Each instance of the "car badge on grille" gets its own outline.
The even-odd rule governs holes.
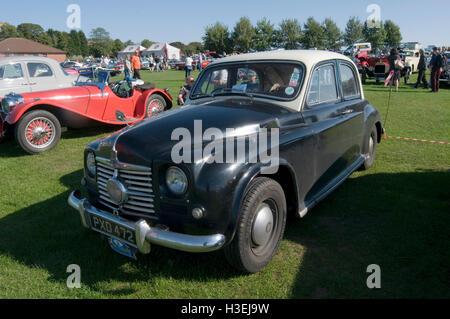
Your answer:
[[[107,191],[112,201],[117,204],[120,205],[124,203],[128,200],[128,193],[126,187],[119,181],[118,176],[118,171],[119,170],[115,169],[113,177],[107,181],[107,186],[106,184]]]

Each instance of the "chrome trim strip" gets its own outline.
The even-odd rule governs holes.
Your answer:
[[[75,209],[79,211],[82,223],[84,227],[94,230],[89,223],[90,219],[88,214],[93,214],[127,228],[135,232],[137,244],[136,245],[139,251],[144,254],[150,253],[150,244],[154,244],[178,250],[190,252],[211,252],[219,249],[225,244],[225,235],[219,234],[196,236],[172,232],[152,227],[144,220],[142,219],[135,223],[98,209],[90,204],[87,199],[80,199],[74,194],[77,192],[72,192],[68,199],[68,204]]]

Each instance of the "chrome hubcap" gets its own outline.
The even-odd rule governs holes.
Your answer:
[[[252,242],[258,246],[265,246],[268,242],[270,240],[274,224],[273,215],[271,208],[266,203],[262,203],[258,208],[253,224],[252,229]]]

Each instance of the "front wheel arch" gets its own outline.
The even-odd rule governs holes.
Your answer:
[[[233,240],[236,232],[236,224],[240,217],[239,213],[246,195],[252,182],[259,177],[264,177],[272,179],[279,183],[285,192],[288,218],[294,215],[297,216],[301,205],[298,192],[298,182],[293,168],[285,159],[280,158],[278,173],[267,175],[261,174],[261,165],[255,165],[251,167],[244,167],[243,169],[247,171],[235,186],[236,191],[234,194],[229,227],[227,229],[227,244]]]

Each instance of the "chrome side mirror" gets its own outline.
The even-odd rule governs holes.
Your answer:
[[[116,110],[115,115],[116,115],[116,119],[120,121],[124,122],[126,121],[126,117],[124,113],[118,110]]]

